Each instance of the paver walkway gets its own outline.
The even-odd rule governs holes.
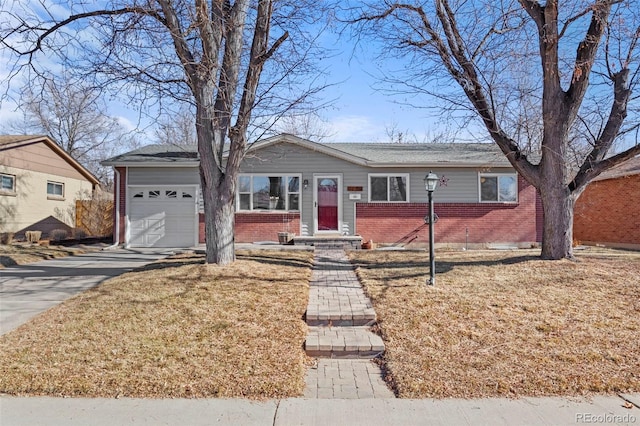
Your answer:
[[[384,352],[384,343],[379,336],[370,331],[370,326],[376,323],[376,315],[371,302],[364,292],[343,248],[318,245],[314,251],[314,268],[310,285],[309,302],[306,317],[309,329],[305,344],[305,348],[308,355],[318,358],[315,366],[307,372],[305,398],[336,398],[347,399],[370,398],[394,398],[393,392],[385,385],[380,368],[371,359]]]

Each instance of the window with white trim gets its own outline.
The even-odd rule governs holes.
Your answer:
[[[479,182],[480,202],[517,202],[518,189],[517,178],[517,174],[479,174]]]
[[[409,196],[408,192],[409,184],[409,174],[369,174],[369,202],[405,202],[409,201]]]
[[[299,211],[300,207],[300,175],[240,175],[238,180],[237,203],[237,210],[242,211]]]
[[[64,197],[64,183],[49,181],[47,181],[47,195],[51,197],[61,198]]]
[[[0,173],[0,193],[15,193],[15,177],[14,175],[6,174],[2,173],[1,175]]]

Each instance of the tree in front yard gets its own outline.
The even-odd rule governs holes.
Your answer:
[[[56,61],[70,65],[78,75],[98,86],[116,87],[120,94],[162,111],[165,104],[187,103],[195,110],[195,121],[205,213],[206,259],[208,263],[227,264],[234,261],[234,205],[239,166],[247,148],[249,129],[258,126],[252,120],[258,111],[268,110],[273,117],[301,103],[317,89],[317,78],[308,78],[317,72],[311,61],[319,58],[314,50],[315,37],[308,32],[322,28],[320,20],[329,15],[323,12],[323,3],[300,0],[147,0],[121,0],[90,2],[89,1],[17,2],[7,5],[0,22],[0,44],[14,55],[11,76],[28,72],[32,75],[46,76],[47,66]]]
[[[382,78],[397,92],[427,95],[438,100],[447,100],[448,111],[457,117],[473,115],[519,173],[540,192],[544,214],[542,257],[549,259],[572,258],[573,205],[587,184],[604,171],[639,154],[638,131],[638,97],[631,96],[639,78],[640,46],[640,3],[635,0],[608,0],[546,1],[526,0],[488,1],[432,0],[402,3],[379,1],[353,7],[350,20],[361,36],[368,35],[383,41],[386,55],[397,55],[407,60],[407,68]],[[623,151],[611,155],[616,141],[626,144]]]

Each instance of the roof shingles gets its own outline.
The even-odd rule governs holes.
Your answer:
[[[452,164],[485,165],[510,167],[510,164],[495,144],[487,143],[481,144],[477,143],[421,144],[356,143],[325,143],[317,146],[330,148],[336,152],[359,158],[372,165],[381,164],[391,166],[396,165],[401,166],[427,164]],[[193,145],[149,145],[141,148],[106,160],[103,164],[114,165],[116,164],[198,162],[197,146]]]

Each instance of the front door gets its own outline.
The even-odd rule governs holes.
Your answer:
[[[315,189],[314,193],[315,217],[316,232],[339,232],[340,218],[340,176],[314,176],[314,185]]]

